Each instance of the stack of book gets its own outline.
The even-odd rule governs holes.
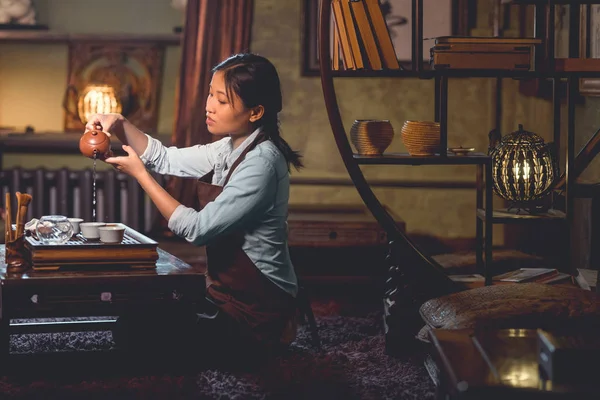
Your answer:
[[[493,277],[493,285],[499,284],[522,283],[531,282],[547,284],[567,283],[571,278],[570,274],[560,272],[556,269],[550,268],[521,268],[516,270],[501,274]],[[468,288],[472,288],[484,286],[485,278],[479,274],[470,274],[466,275],[451,275],[450,278],[454,281],[463,285]]]
[[[346,69],[350,70],[365,69],[375,70],[390,69],[400,69],[393,44],[378,0],[332,0],[333,27],[332,32],[332,66],[334,70]]]
[[[575,278],[576,282],[582,289],[587,290],[591,290],[595,291],[597,282],[598,270],[579,268],[577,269],[578,273]]]

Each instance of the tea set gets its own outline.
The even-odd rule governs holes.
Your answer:
[[[60,215],[49,215],[41,217],[39,220],[33,219],[25,225],[25,230],[42,242],[44,244],[55,245],[64,244],[70,239],[80,234],[87,241],[99,241],[103,243],[119,243],[123,241],[125,229],[124,225],[99,222],[85,222],[80,218],[70,218]],[[85,156],[89,158],[102,160],[112,156],[110,137],[101,130],[101,126],[97,126],[97,129],[91,130],[84,133],[80,139],[79,146],[80,152]]]
[[[103,243],[112,244],[121,243],[124,238],[125,228],[122,224],[98,222],[86,222],[81,218],[70,218],[60,215],[50,215],[44,216],[39,219],[33,219],[25,225],[25,230],[43,244],[52,245],[61,245],[80,235],[87,241],[99,241]]]

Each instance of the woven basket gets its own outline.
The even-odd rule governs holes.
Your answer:
[[[393,128],[389,120],[355,120],[350,131],[351,140],[358,153],[362,155],[381,155],[393,140],[394,132]]]
[[[427,156],[434,155],[439,152],[440,142],[440,130],[439,123],[426,121],[406,121],[403,126],[401,131],[402,135],[402,140],[410,155],[415,156]]]

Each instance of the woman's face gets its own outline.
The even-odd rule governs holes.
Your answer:
[[[244,106],[240,98],[234,93],[232,93],[232,98],[228,99],[225,85],[224,74],[222,71],[218,71],[213,74],[206,103],[206,123],[210,133],[216,135],[241,135],[250,133],[252,111]]]

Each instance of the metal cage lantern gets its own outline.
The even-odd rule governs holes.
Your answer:
[[[558,174],[558,170],[554,156],[553,143],[546,144],[542,138],[536,134],[524,130],[522,125],[519,125],[519,130],[505,136],[500,141],[498,145],[490,149],[490,155],[492,159],[492,174],[495,193],[504,199],[514,202],[516,205],[532,203],[548,194]]]

